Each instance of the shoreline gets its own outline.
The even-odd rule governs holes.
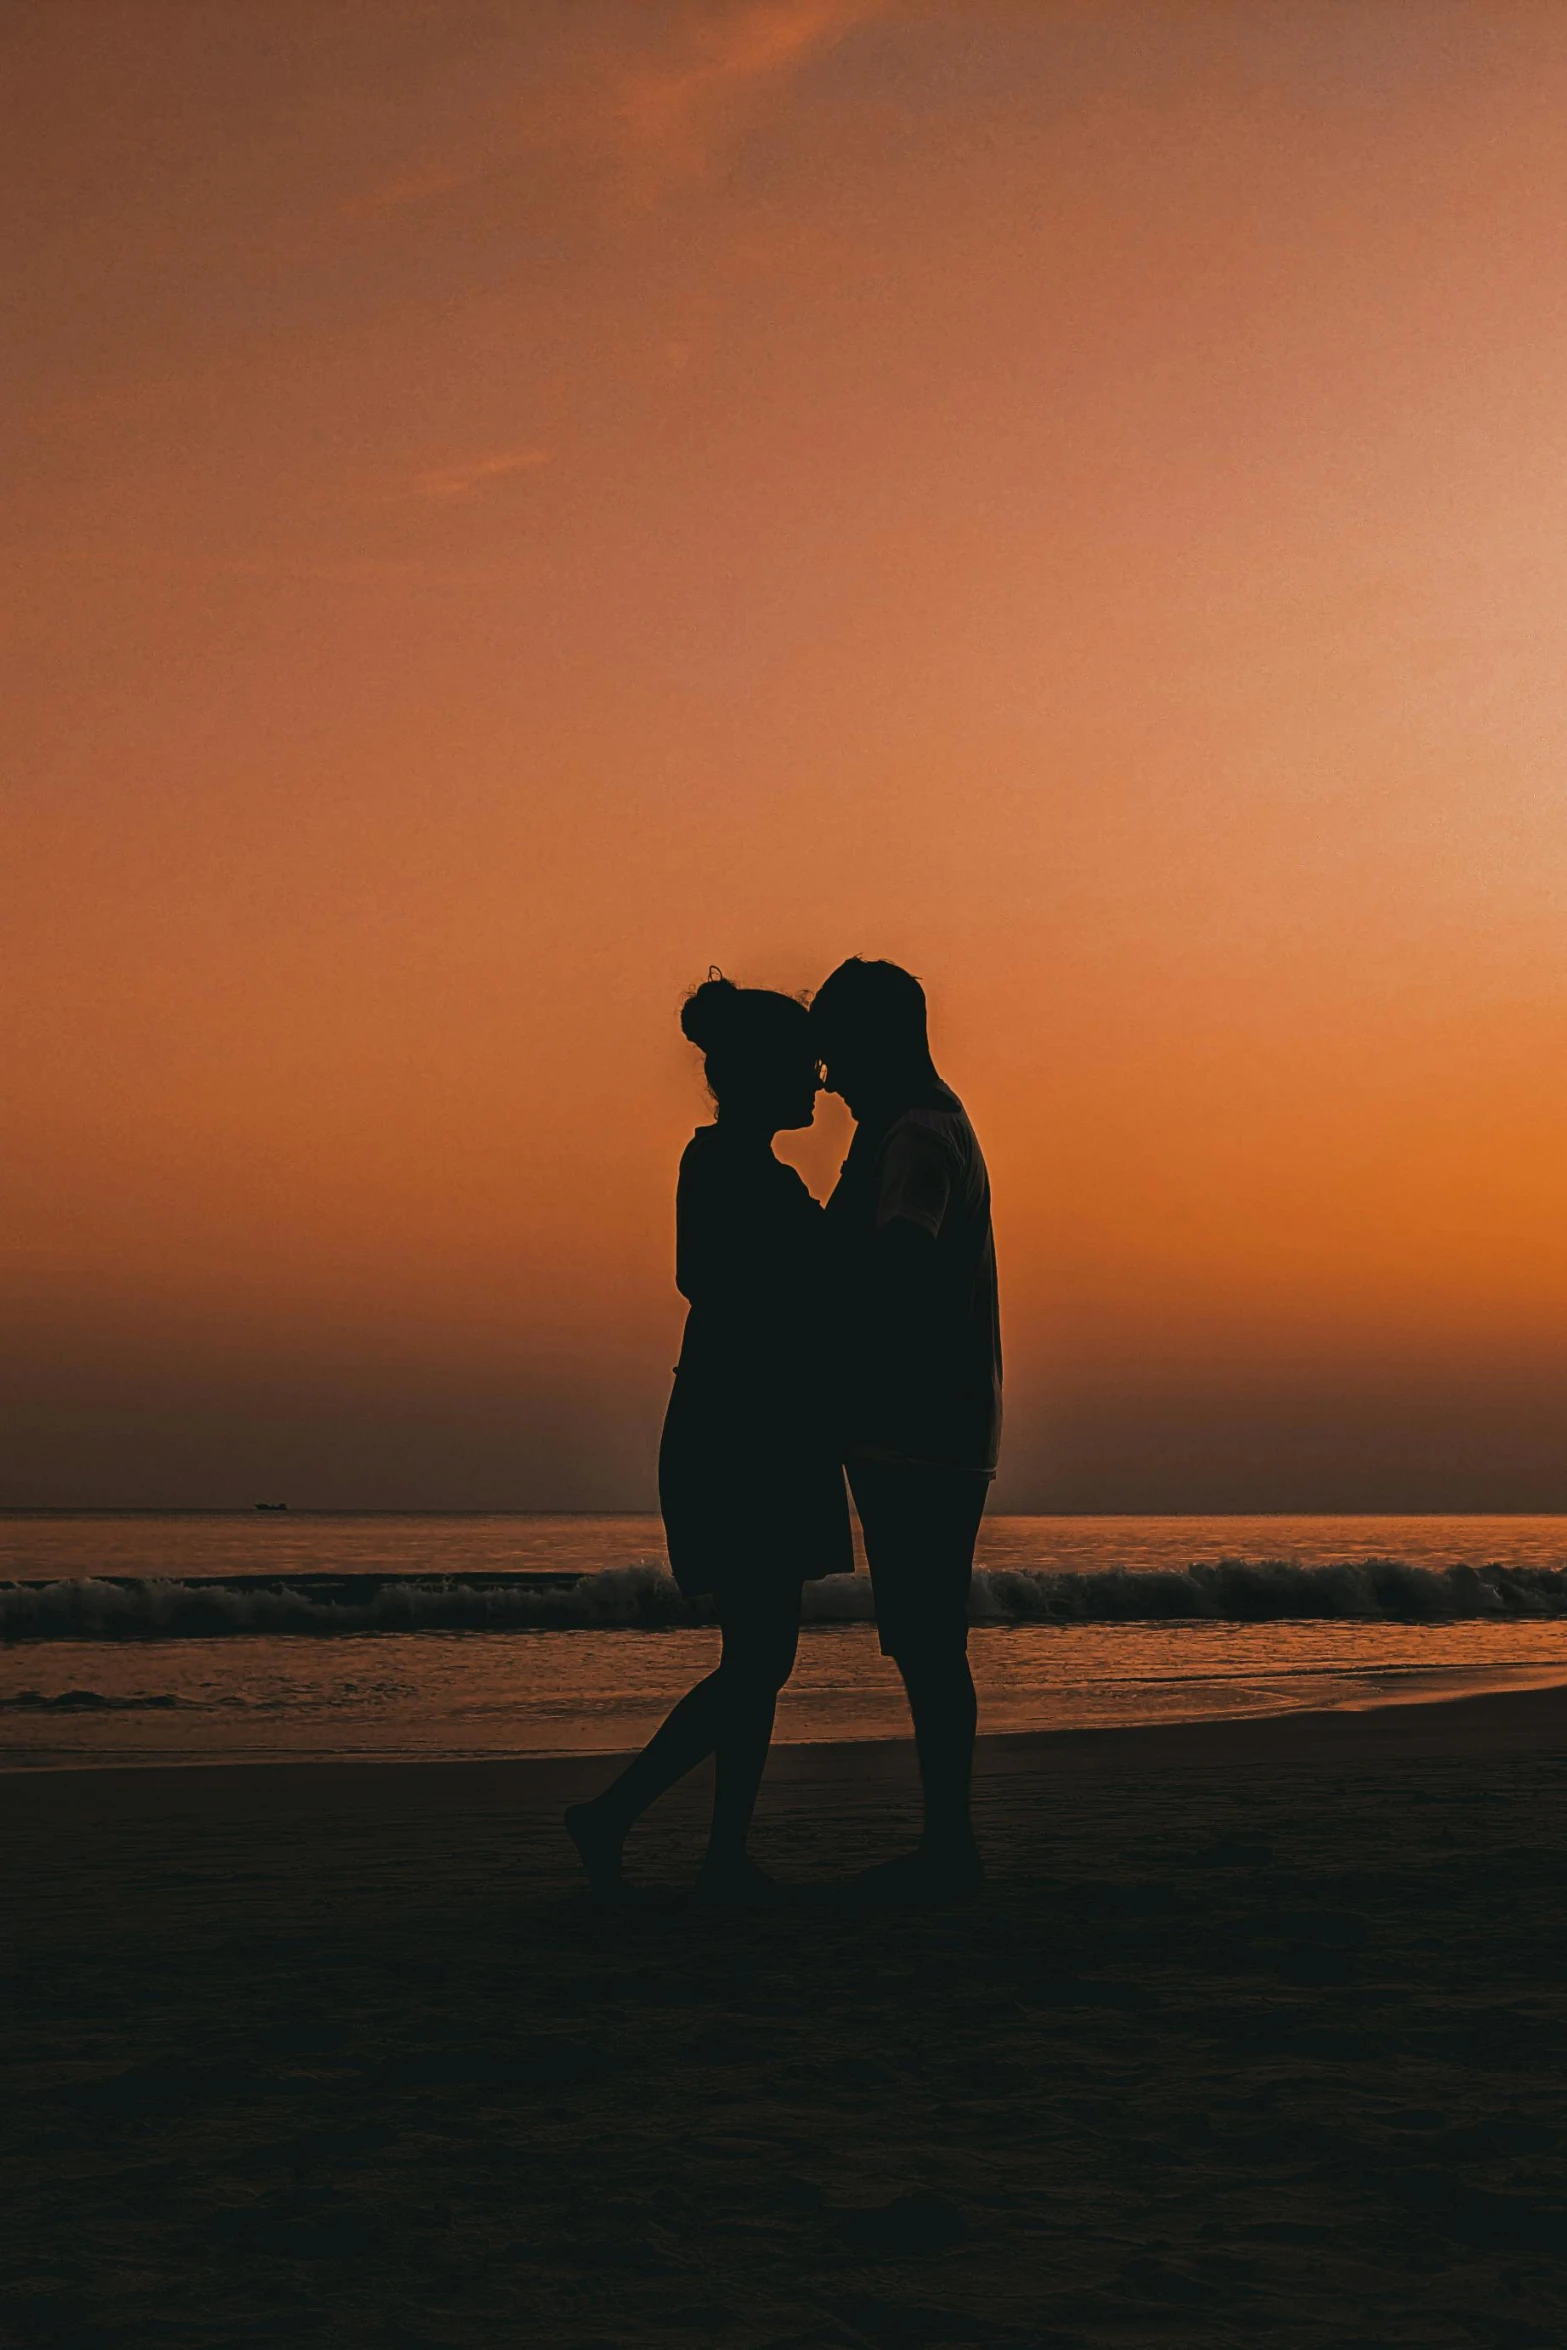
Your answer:
[[[1273,1768],[1544,1753],[1567,1746],[1567,1681],[1542,1685],[1388,1700],[1370,1704],[1169,1722],[981,1733],[976,1746],[975,1792],[1028,1778],[1092,1781],[1171,1769]],[[375,1808],[393,1794],[429,1805],[445,1795],[485,1810],[573,1801],[629,1757],[626,1749],[501,1757],[197,1761],[189,1763],[61,1763],[0,1772],[0,1781],[25,1782],[47,1808],[147,1811],[158,1791],[192,1799],[192,1808],[222,1810],[227,1794],[245,1811],[265,1811],[301,1794]],[[796,1796],[914,1781],[912,1740],[906,1735],[773,1746],[764,1789]],[[699,1770],[686,1787],[705,1783]]]

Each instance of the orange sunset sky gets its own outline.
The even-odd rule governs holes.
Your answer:
[[[7,241],[4,787],[3,1501],[643,1507],[680,1319],[671,1277],[673,1172],[705,1102],[677,1007],[711,961],[750,983],[808,988],[848,951],[895,956],[927,981],[939,1062],[971,1106],[995,1180],[1010,1386],[1004,1508],[1567,1508],[1567,644],[1567,7],[1431,0],[952,0],[622,0],[14,0],[3,21]],[[832,1102],[795,1158],[823,1190],[848,1133]]]

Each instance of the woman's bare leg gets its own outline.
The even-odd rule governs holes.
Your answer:
[[[799,1591],[791,1587],[747,1595],[744,1604],[724,1611],[725,1648],[719,1672],[719,1709],[714,1806],[702,1881],[709,1887],[747,1872],[746,1844],[773,1731],[777,1695],[793,1669],[798,1639]]]
[[[738,1872],[770,1743],[778,1691],[792,1668],[798,1631],[798,1592],[792,1589],[748,1594],[721,1607],[723,1648],[719,1665],[680,1700],[646,1746],[597,1799],[568,1809],[566,1823],[595,1891],[612,1895],[622,1887],[622,1847],[631,1827],[660,1797],[712,1753],[718,1755],[713,1819],[704,1878]]]
[[[613,1894],[621,1886],[623,1843],[632,1826],[658,1798],[710,1755],[718,1742],[720,1717],[719,1670],[712,1672],[680,1699],[647,1745],[596,1799],[568,1808],[565,1821],[596,1893]]]

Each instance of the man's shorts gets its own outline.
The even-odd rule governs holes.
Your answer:
[[[968,1605],[975,1540],[991,1482],[983,1472],[927,1465],[900,1465],[853,1459],[848,1465],[849,1482],[864,1533],[882,1652],[903,1663],[926,1653],[948,1654],[966,1649]]]

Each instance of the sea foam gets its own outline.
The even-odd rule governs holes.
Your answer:
[[[593,1630],[649,1631],[712,1622],[711,1602],[684,1600],[661,1563],[643,1560],[580,1576],[301,1576],[263,1580],[91,1578],[0,1584],[0,1642],[481,1632],[494,1634]],[[1387,1558],[1308,1565],[1287,1561],[1224,1559],[1175,1570],[1070,1572],[999,1568],[976,1571],[970,1614],[981,1625],[1141,1623],[1187,1619],[1246,1623],[1295,1619],[1408,1622],[1547,1619],[1567,1616],[1567,1570],[1494,1564],[1430,1569]],[[806,1584],[802,1612],[807,1627],[865,1623],[874,1617],[869,1579],[861,1573]]]

